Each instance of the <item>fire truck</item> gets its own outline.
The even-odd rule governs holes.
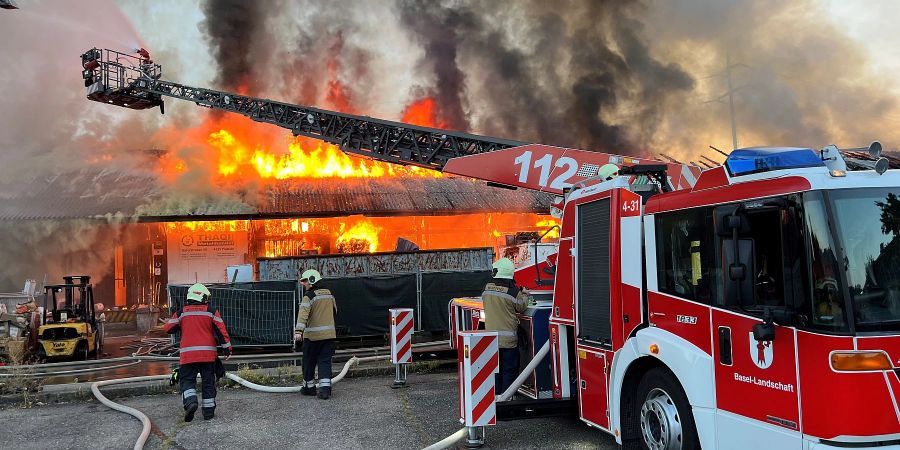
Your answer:
[[[702,171],[697,166],[504,140],[356,116],[163,81],[158,65],[109,50],[92,49],[81,56],[88,99],[135,109],[162,107],[162,97],[179,98],[290,129],[294,133],[338,144],[342,150],[385,161],[428,167],[483,180],[500,187],[536,189],[557,194],[554,213],[562,218],[558,252],[517,271],[516,281],[546,295],[546,338],[550,347],[549,398],[542,398],[537,375],[532,383],[535,402],[575,402],[581,421],[611,434],[626,448],[668,449],[747,449],[900,448],[900,179],[877,142],[864,149],[752,148],[733,150],[721,166]],[[597,176],[602,164],[619,165],[618,176],[603,180]]]

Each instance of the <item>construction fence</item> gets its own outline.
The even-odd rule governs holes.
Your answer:
[[[485,285],[491,278],[491,267],[494,257],[493,248],[482,248],[343,255],[320,255],[284,258],[258,258],[259,276],[261,280],[296,280],[305,269],[317,269],[323,276],[322,286],[330,289],[337,300],[338,308],[336,319],[339,335],[371,335],[389,333],[388,308],[414,308],[417,331],[442,332],[448,329],[447,305],[452,298],[463,296],[479,296]]]
[[[299,284],[295,281],[269,281],[259,282],[224,284],[206,284],[211,293],[210,302],[213,308],[217,309],[225,322],[233,346],[289,346],[293,344],[293,331],[299,303]],[[184,305],[189,285],[168,285],[170,311],[178,311]],[[174,340],[176,344],[180,341],[180,334],[176,333]]]

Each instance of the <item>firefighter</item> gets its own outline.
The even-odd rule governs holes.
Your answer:
[[[165,332],[170,334],[181,331],[178,377],[185,413],[184,418],[185,422],[191,422],[198,407],[198,399],[196,393],[196,378],[199,373],[202,379],[202,413],[205,420],[213,419],[215,414],[216,381],[217,341],[221,339],[226,361],[231,356],[231,342],[223,320],[218,310],[213,309],[208,303],[210,292],[203,284],[197,283],[189,288],[184,307],[180,310],[175,311],[164,327]]]
[[[499,332],[499,372],[496,377],[497,391],[498,395],[506,391],[512,384],[519,372],[519,357],[517,332],[519,323],[516,314],[524,312],[526,308],[533,300],[526,290],[518,287],[513,280],[514,276],[514,264],[509,258],[503,258],[493,263],[493,280],[487,284],[482,295],[482,300],[486,317],[485,322],[485,329]]]
[[[336,334],[334,316],[337,309],[335,299],[329,290],[317,285],[323,278],[317,270],[307,270],[302,273],[300,281],[304,289],[304,294],[299,310],[295,328],[295,341],[302,341],[302,367],[304,379],[304,384],[301,389],[301,394],[309,396],[317,395],[319,399],[328,400],[331,395],[332,358],[336,348]],[[319,382],[318,393],[313,379],[318,366]]]
[[[619,168],[616,164],[608,163],[601,167],[598,171],[598,175],[603,181],[610,180],[618,176]]]

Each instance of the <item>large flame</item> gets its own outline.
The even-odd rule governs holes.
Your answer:
[[[340,234],[336,240],[336,247],[337,253],[370,253],[378,251],[379,243],[379,234],[383,229],[374,225],[368,221],[361,221]],[[341,229],[345,227],[345,223],[341,223]]]
[[[443,177],[442,172],[411,166],[404,166],[372,160],[344,153],[336,146],[313,139],[293,136],[287,131],[268,124],[259,123],[236,114],[214,114],[197,126],[188,130],[168,128],[159,132],[157,139],[170,152],[159,160],[159,167],[165,179],[173,180],[198,165],[209,165],[215,168],[215,174],[224,180],[311,178],[342,178],[415,177]],[[424,97],[413,102],[404,109],[402,121],[416,125],[441,128],[445,125],[439,120],[439,110],[434,98]],[[334,85],[335,93],[327,99],[336,109],[345,110],[351,107],[340,86]]]
[[[441,172],[415,167],[406,167],[350,156],[340,151],[336,146],[300,137],[287,145],[288,153],[279,155],[259,146],[255,147],[240,140],[228,130],[222,129],[209,134],[208,144],[218,151],[218,172],[223,176],[245,176],[249,168],[262,178],[286,179],[291,178],[371,178],[404,176],[427,177],[442,177]]]

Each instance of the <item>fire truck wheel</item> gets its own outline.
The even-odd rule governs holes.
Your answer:
[[[639,384],[636,398],[638,410],[641,448],[647,450],[691,450],[700,448],[690,406],[681,386],[670,372],[661,368],[654,368],[647,372]]]

